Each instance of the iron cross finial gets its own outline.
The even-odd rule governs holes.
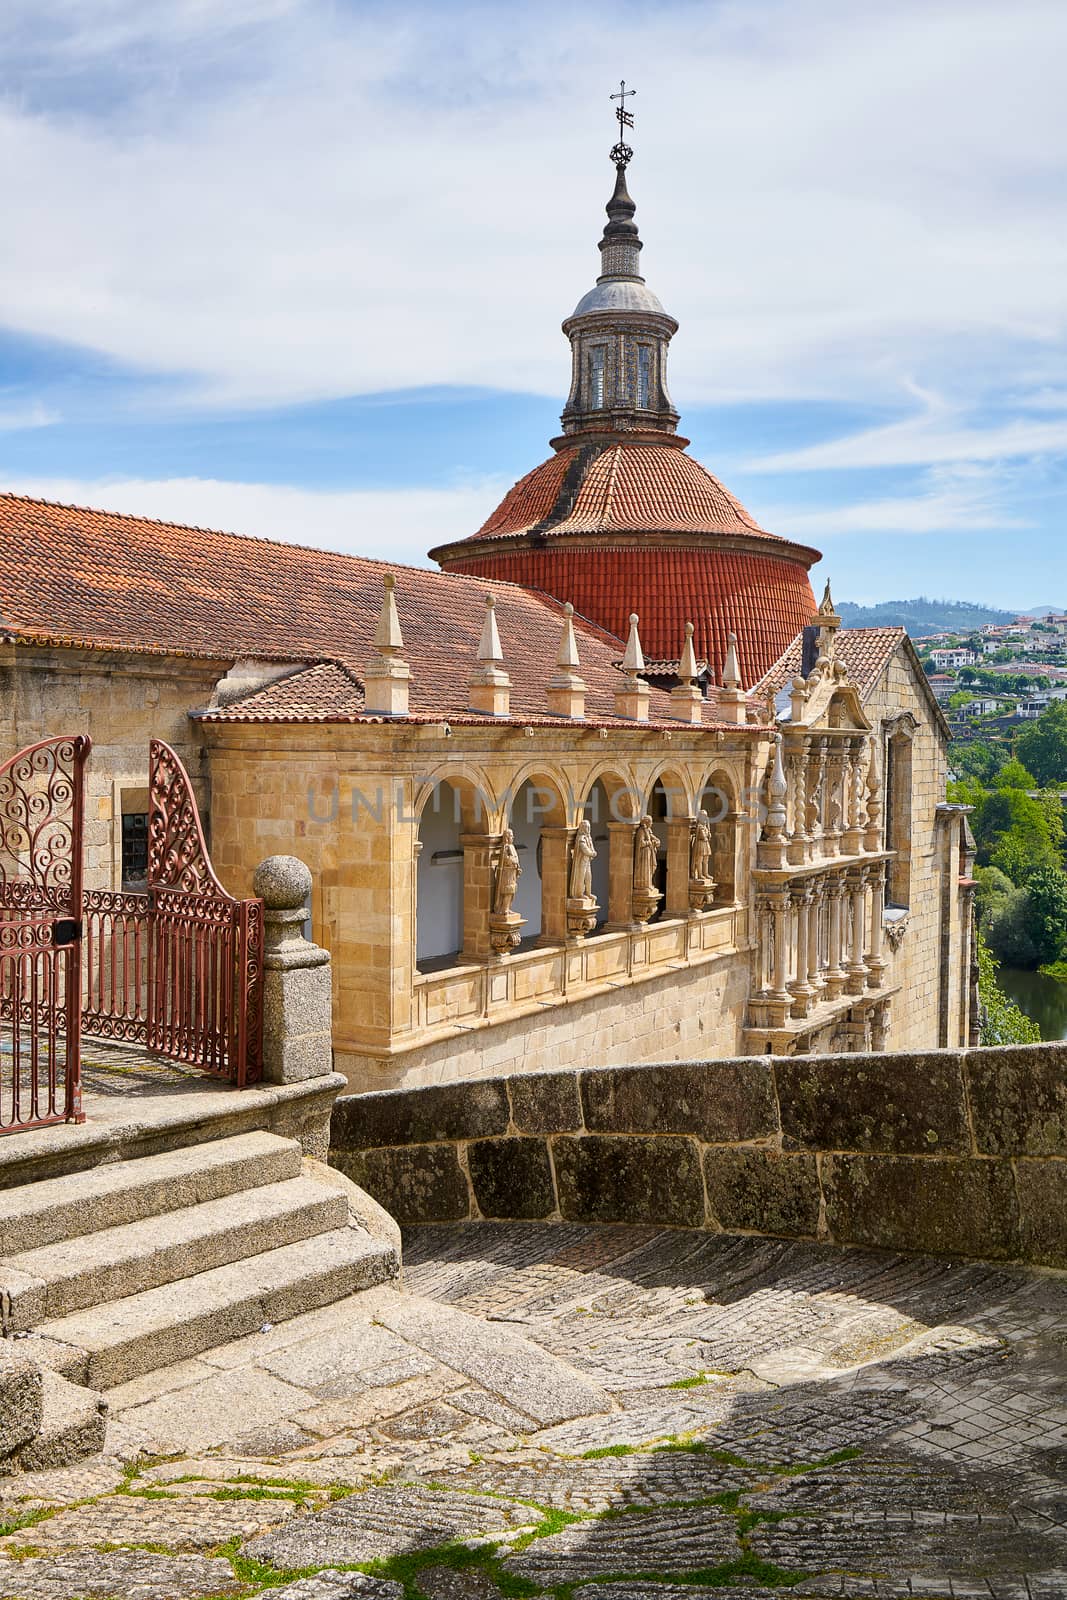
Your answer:
[[[626,109],[626,99],[635,95],[636,91],[626,88],[625,80],[620,80],[620,90],[609,97],[612,101],[619,101],[614,113],[619,125],[620,139],[611,152],[611,158],[618,168],[626,168],[633,154],[631,147],[624,142],[625,131],[634,127],[634,115]]]

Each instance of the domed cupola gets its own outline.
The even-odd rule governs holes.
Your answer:
[[[613,435],[622,432],[674,436],[679,419],[665,384],[667,348],[679,324],[666,312],[639,272],[642,244],[634,218],[636,206],[627,189],[626,170],[633,151],[620,142],[612,152],[617,174],[615,188],[606,208],[608,219],[600,244],[601,272],[594,287],[585,294],[562,327],[572,346],[572,386],[561,418],[565,437]]]
[[[562,325],[572,348],[572,384],[562,416],[563,434],[551,441],[554,453],[514,485],[477,533],[429,552],[447,571],[506,581],[550,594],[623,639],[631,612],[639,613],[645,654],[665,668],[679,657],[687,620],[694,624],[693,647],[718,677],[731,633],[736,634],[744,682],[753,685],[808,623],[816,605],[807,573],[819,552],[764,530],[722,483],[687,453],[666,383],[666,352],[677,327],[639,271],[642,246],[625,175],[633,152],[621,139],[611,153],[617,176],[600,245],[602,273]],[[634,122],[622,98],[618,116],[622,135]]]

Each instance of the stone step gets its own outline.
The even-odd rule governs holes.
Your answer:
[[[39,1333],[84,1352],[76,1370],[79,1382],[104,1390],[259,1330],[395,1277],[399,1266],[395,1250],[352,1225],[300,1241],[40,1325]]]
[[[3,1257],[202,1203],[258,1186],[300,1176],[301,1151],[298,1142],[264,1132],[253,1132],[131,1160],[121,1160],[59,1177],[22,1185],[3,1191]]]
[[[345,1226],[349,1216],[346,1195],[304,1176],[258,1187],[4,1258],[4,1266],[11,1289],[7,1324],[12,1331],[24,1331],[91,1306],[98,1306]]]
[[[40,1430],[34,1439],[22,1448],[17,1457],[18,1469],[25,1472],[48,1470],[69,1465],[103,1449],[107,1417],[107,1402],[97,1393],[67,1381],[55,1373],[47,1370],[42,1373],[43,1414]]]

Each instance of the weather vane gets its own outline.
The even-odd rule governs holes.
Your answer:
[[[626,99],[635,95],[636,91],[626,88],[625,80],[620,80],[620,90],[608,98],[619,103],[614,113],[619,125],[620,138],[610,152],[610,158],[618,168],[626,168],[633,155],[633,150],[624,140],[625,131],[634,127],[634,114],[626,110]]]

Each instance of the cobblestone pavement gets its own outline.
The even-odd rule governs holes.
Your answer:
[[[271,1600],[483,1600],[540,1595],[572,1600],[781,1600],[787,1595],[855,1600],[1067,1600],[1067,1277],[683,1231],[511,1224],[413,1229],[406,1242],[406,1289],[383,1288],[293,1320],[114,1390],[107,1454],[63,1471],[0,1479],[0,1600],[188,1600],[260,1594]]]

